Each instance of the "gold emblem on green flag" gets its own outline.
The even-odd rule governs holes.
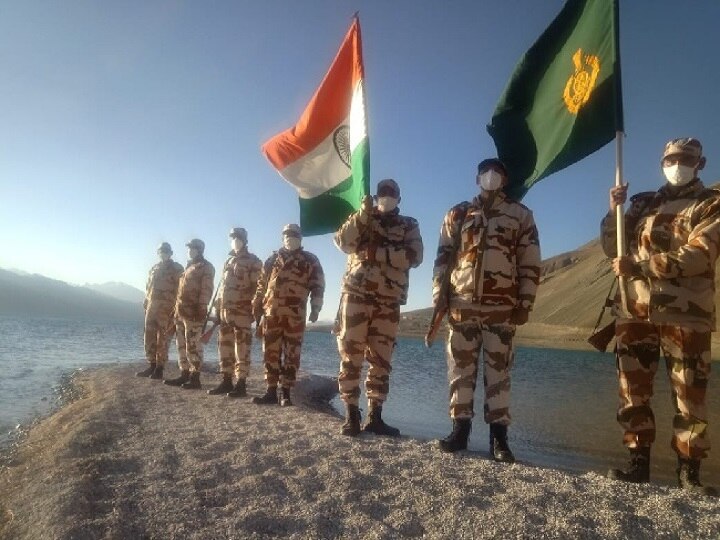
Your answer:
[[[575,70],[568,80],[564,90],[563,97],[568,110],[572,113],[576,115],[582,106],[587,103],[595,87],[596,81],[601,68],[599,58],[594,55],[584,55],[580,47],[575,53],[572,58]]]

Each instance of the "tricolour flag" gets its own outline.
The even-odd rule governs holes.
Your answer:
[[[273,137],[262,146],[263,153],[284,179],[294,186],[299,195],[301,228],[305,236],[334,232],[352,212],[360,208],[361,199],[369,193],[369,152],[364,91],[364,73],[359,20],[355,17],[329,70],[295,126]]]
[[[497,106],[488,129],[495,143],[499,157],[508,168],[509,183],[505,190],[512,197],[520,199],[534,183],[586,157],[613,139],[623,128],[618,29],[618,13],[617,0],[567,0],[559,14],[519,62]]]

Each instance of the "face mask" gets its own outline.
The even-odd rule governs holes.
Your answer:
[[[170,253],[165,252],[161,252],[159,255],[161,261],[164,262],[168,261],[170,259],[171,255]]]
[[[681,186],[685,185],[694,179],[695,175],[695,171],[694,167],[685,166],[685,165],[676,164],[671,166],[663,168],[663,172],[668,182],[674,186]]]
[[[380,212],[385,213],[390,212],[396,208],[398,204],[398,199],[393,197],[384,196],[382,197],[378,197],[377,202],[377,207]]]
[[[241,240],[237,238],[233,238],[231,241],[231,247],[235,252],[239,252],[244,246],[244,242]]]
[[[301,239],[296,237],[284,236],[283,239],[283,247],[288,250],[294,251],[300,248],[301,244]]]
[[[488,170],[479,175],[479,183],[482,189],[486,191],[493,191],[497,190],[501,187],[503,178],[501,174],[494,170]]]
[[[192,260],[193,259],[197,257],[199,253],[197,249],[195,248],[191,248],[189,249],[188,250],[188,258]]]

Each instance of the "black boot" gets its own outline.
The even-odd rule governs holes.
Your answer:
[[[153,372],[150,376],[149,378],[155,380],[162,380],[163,378],[164,366],[162,365],[156,365],[156,366]]]
[[[156,368],[156,362],[150,362],[147,368],[146,369],[136,373],[135,375],[138,377],[147,377],[151,376]]]
[[[360,424],[361,420],[361,416],[359,408],[357,405],[352,405],[348,404],[346,407],[346,421],[343,425],[341,431],[342,434],[348,436],[357,436],[361,430]]]
[[[393,436],[394,437],[399,436],[400,432],[399,429],[387,425],[382,419],[382,405],[378,403],[372,402],[370,404],[368,416],[366,421],[362,428],[363,431],[367,431],[379,435]]]
[[[278,404],[277,391],[276,387],[267,387],[266,393],[262,396],[257,396],[252,398],[252,402],[255,404]]]
[[[196,371],[191,373],[188,381],[181,385],[181,389],[182,388],[186,390],[197,389],[201,389],[200,376],[200,371]]]
[[[462,418],[458,419],[453,419],[453,431],[445,438],[438,441],[438,446],[442,451],[451,453],[454,452],[467,449],[468,439],[471,431],[472,421],[470,418]]]
[[[223,395],[228,393],[233,390],[232,378],[231,374],[224,373],[222,380],[217,387],[207,391],[207,394],[212,395]]]
[[[515,458],[509,447],[507,437],[507,426],[499,423],[490,423],[490,451],[495,461],[505,463],[515,463]]]
[[[680,488],[690,493],[713,497],[718,497],[719,493],[716,487],[704,486],[700,483],[699,478],[700,460],[696,460],[678,457],[678,466],[677,470],[678,480],[678,484]]]
[[[186,383],[187,383],[190,377],[190,373],[189,370],[182,370],[180,376],[176,378],[172,379],[168,379],[164,381],[164,384],[172,386],[181,386]]]
[[[246,379],[238,379],[236,384],[234,388],[229,392],[227,394],[228,397],[234,398],[247,397],[246,386]]]
[[[646,446],[635,449],[630,449],[630,459],[628,468],[624,470],[618,469],[610,469],[607,474],[608,478],[633,483],[645,483],[649,482],[650,476],[650,446]]]
[[[282,390],[282,395],[280,399],[280,406],[284,407],[293,406],[293,404],[290,397],[290,388],[283,387]]]

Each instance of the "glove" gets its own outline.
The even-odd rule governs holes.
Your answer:
[[[368,195],[363,198],[361,205],[361,212],[359,216],[359,221],[364,224],[367,224],[371,215],[373,211],[373,198]]]
[[[314,323],[318,320],[319,312],[321,310],[313,308],[310,313],[309,318],[310,323]]]
[[[512,313],[511,318],[511,323],[516,326],[522,325],[528,322],[529,314],[529,310],[522,308],[515,308]]]

